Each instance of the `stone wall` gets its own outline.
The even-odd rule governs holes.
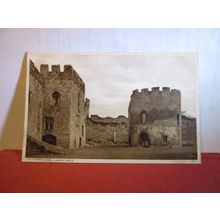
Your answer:
[[[182,144],[183,146],[192,145],[196,145],[197,141],[196,124],[196,118],[194,118],[188,117],[183,115],[181,118],[182,132]]]
[[[44,93],[44,109],[43,113],[44,123],[45,126],[47,118],[53,118],[53,129],[48,129],[44,126],[44,130],[43,131],[44,135],[52,135],[56,137],[57,145],[68,148],[78,148],[85,145],[85,129],[86,117],[88,113],[88,100],[85,99],[85,84],[74,69],[69,65],[65,65],[62,73],[59,65],[52,65],[50,72],[48,65],[43,64],[45,65],[41,65],[41,73],[44,77],[45,85],[43,95]],[[54,100],[53,95],[56,91],[59,97],[57,104],[54,104]]]
[[[85,145],[86,139],[86,133],[85,129],[86,123],[86,118],[89,113],[89,107],[90,103],[88,99],[85,98],[85,84],[71,65],[65,65],[62,73],[59,65],[52,65],[50,72],[48,64],[42,64],[40,67],[40,73],[34,65],[32,61],[30,61],[30,79],[29,94],[30,99],[28,117],[28,135],[43,141],[67,148],[78,148]]]
[[[128,143],[128,120],[129,119],[124,116],[119,116],[116,118],[108,117],[104,118],[100,117],[97,115],[91,115],[91,117],[87,118],[86,132],[87,134],[87,144],[90,145],[116,145],[114,144],[123,145],[127,145]]]
[[[34,65],[33,62],[30,62],[29,86],[28,97],[28,125],[27,134],[31,136],[40,140],[41,140],[42,132],[42,122],[43,102],[43,84],[44,84],[42,75],[40,74]]]
[[[174,89],[170,90],[171,89],[167,87],[163,87],[161,91],[158,87],[153,87],[151,91],[147,89],[142,89],[140,93],[137,89],[133,91],[129,105],[129,141],[132,146],[143,145],[143,141],[142,136],[144,135],[148,140],[148,144],[154,146],[169,145],[181,147],[181,120],[180,116],[181,112],[181,94],[179,90]]]

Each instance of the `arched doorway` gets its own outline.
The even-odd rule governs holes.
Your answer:
[[[150,145],[150,140],[149,135],[145,132],[141,132],[139,136],[139,144],[143,146],[144,147],[149,147]]]
[[[48,143],[51,144],[56,145],[56,137],[54,135],[48,134],[49,135],[44,135],[42,138],[43,141]]]

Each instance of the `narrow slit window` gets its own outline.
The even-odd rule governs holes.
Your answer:
[[[54,119],[51,117],[46,117],[45,122],[45,128],[48,130],[52,130],[54,125]]]
[[[180,116],[181,115],[177,114],[177,126],[181,125],[180,124]]]
[[[147,120],[147,116],[145,111],[141,112],[141,123],[144,124],[145,124]]]
[[[60,96],[59,92],[55,91],[54,93],[53,91],[52,98],[52,104],[56,106],[57,105],[59,105],[60,101]]]
[[[82,138],[84,135],[84,126],[82,124]]]

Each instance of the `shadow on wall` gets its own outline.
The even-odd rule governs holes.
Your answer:
[[[26,77],[26,64],[27,54],[25,53],[22,63],[19,78],[16,87],[15,91],[9,110],[8,114],[3,127],[2,134],[0,137],[0,148],[3,149],[7,148],[8,149],[12,149],[10,148],[17,149],[21,149],[23,144],[24,126],[25,101],[25,97]]]

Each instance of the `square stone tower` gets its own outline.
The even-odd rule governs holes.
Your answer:
[[[28,135],[32,136],[45,142],[67,148],[78,148],[85,145],[86,139],[86,131],[85,127],[86,123],[86,118],[89,113],[89,107],[90,103],[88,99],[85,99],[85,84],[73,67],[69,65],[64,65],[64,71],[60,71],[60,65],[52,65],[50,72],[48,64],[42,64],[39,72],[31,61],[30,76],[30,100],[28,116]]]

